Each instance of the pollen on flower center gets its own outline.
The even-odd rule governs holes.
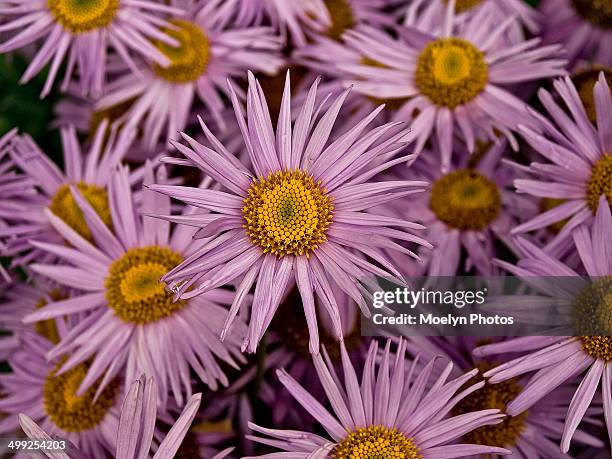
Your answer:
[[[488,66],[482,52],[468,41],[458,38],[442,38],[429,43],[420,53],[415,74],[415,83],[420,92],[437,105],[452,108],[470,101],[484,89],[488,81]]]
[[[70,31],[76,34],[83,33],[109,26],[115,18],[120,5],[120,0],[48,0],[47,3],[49,9],[56,21]]]
[[[43,390],[44,406],[46,413],[56,426],[67,432],[80,432],[92,429],[98,426],[108,411],[114,404],[118,389],[118,384],[114,381],[105,387],[94,402],[94,399],[99,383],[94,384],[81,396],[76,395],[79,386],[85,377],[88,367],[84,363],[60,375],[56,374],[60,366],[60,364],[48,374]]]
[[[457,13],[461,13],[471,9],[477,6],[482,3],[483,0],[457,0],[455,6],[455,12]],[[448,4],[448,0],[444,0],[444,4]]]
[[[347,437],[340,442],[332,451],[330,457],[333,459],[421,459],[422,457],[412,438],[408,438],[396,429],[382,426],[370,426],[365,428],[361,428],[349,433]]]
[[[590,121],[594,123],[596,122],[596,111],[593,91],[599,75],[602,71],[608,84],[612,86],[612,68],[596,65],[591,67],[578,72],[572,76],[572,81],[576,87],[580,98]]]
[[[320,182],[315,182],[312,176],[304,172],[297,170],[271,173],[268,177],[253,181],[244,200],[243,215],[246,222],[245,226],[247,234],[252,243],[262,248],[265,253],[270,253],[280,257],[287,255],[307,255],[327,240],[326,231],[332,220],[333,204]]]
[[[499,190],[495,183],[474,170],[462,169],[450,173],[435,181],[432,188],[430,200],[430,208],[440,220],[452,228],[463,230],[482,230],[495,220],[501,210],[501,198]]]
[[[571,3],[576,13],[587,21],[598,27],[605,29],[612,29],[612,3],[608,0],[571,0]]]
[[[166,247],[154,246],[130,249],[120,258],[114,261],[109,269],[109,274],[105,281],[106,297],[109,306],[121,320],[130,323],[145,324],[159,320],[169,316],[184,307],[186,301],[179,301],[173,302],[172,295],[165,290],[165,284],[159,281],[164,274],[184,260],[182,256]]]
[[[480,389],[472,393],[462,400],[453,410],[452,415],[459,415],[486,409],[498,409],[504,412],[508,404],[518,396],[522,389],[517,379],[513,378],[498,384],[486,384]],[[526,426],[526,420],[530,412],[526,411],[516,416],[504,418],[502,422],[498,424],[484,426],[470,432],[461,438],[463,443],[478,444],[510,448],[515,446]],[[493,365],[478,365],[481,373],[493,367]],[[475,381],[471,380],[470,385]]]
[[[81,210],[75,201],[70,190],[70,184],[64,184],[58,188],[49,205],[50,210],[83,237],[91,241],[92,235]],[[111,226],[112,222],[107,193],[104,189],[96,185],[87,184],[83,182],[79,182],[76,187],[84,198],[93,208],[107,226]]]
[[[593,166],[591,176],[587,183],[587,189],[586,198],[589,208],[595,213],[598,207],[600,196],[603,195],[607,198],[609,204],[612,205],[612,154],[606,154]]]
[[[152,65],[154,72],[160,77],[170,82],[179,84],[192,82],[198,79],[205,71],[210,60],[210,41],[199,26],[191,22],[180,20],[172,20],[171,23],[179,29],[166,29],[165,33],[169,36],[176,39],[180,43],[178,47],[174,47],[162,42],[155,42],[156,46],[172,63],[167,67],[163,67],[157,64]]]
[[[571,314],[572,323],[576,332],[580,337],[584,351],[594,358],[600,358],[608,361],[612,360],[612,323],[612,276],[597,278],[589,285],[580,291],[572,301]]]
[[[331,25],[327,31],[328,36],[334,39],[338,40],[347,29],[354,27],[355,21],[353,10],[349,0],[324,0],[325,5],[329,13],[331,20]]]

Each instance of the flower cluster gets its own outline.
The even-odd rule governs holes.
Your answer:
[[[49,457],[69,459],[193,458],[434,459],[511,457],[519,459],[610,458],[612,434],[612,2],[597,0],[0,0],[0,72],[41,96],[33,101],[9,88],[0,101],[0,437],[65,440],[65,451],[39,451]],[[370,298],[386,281],[401,283],[411,276],[549,276],[577,278],[587,285],[588,304],[577,310],[570,292],[562,296],[582,336],[444,336],[385,338],[362,336],[359,323],[373,314]],[[17,105],[48,124],[32,133],[7,108]],[[547,302],[518,294],[509,303],[538,317]]]

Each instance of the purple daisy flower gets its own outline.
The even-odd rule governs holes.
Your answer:
[[[398,170],[399,175],[429,181],[433,184],[428,192],[414,197],[408,206],[399,201],[384,206],[388,215],[410,215],[427,228],[427,239],[432,242],[434,249],[421,254],[426,263],[422,267],[428,276],[453,276],[463,270],[468,272],[473,269],[481,275],[493,275],[496,270],[492,263],[496,251],[494,242],[499,241],[512,250],[513,246],[510,236],[511,228],[527,216],[537,214],[538,208],[529,197],[517,195],[510,187],[515,176],[512,169],[500,163],[503,154],[507,149],[507,143],[504,139],[497,146],[487,142],[477,141],[477,152],[470,156],[465,150],[465,146],[456,148],[456,152],[463,151],[462,159],[454,161],[453,169],[447,173],[441,172],[439,155],[423,154],[415,162],[410,170]],[[460,266],[462,249],[466,251],[465,266]],[[399,265],[408,270],[412,268],[411,264],[403,262]],[[408,271],[402,274],[410,276],[414,272]],[[396,257],[406,257],[400,253]]]
[[[6,248],[3,255],[14,257],[13,265],[25,265],[34,259],[45,260],[43,253],[30,245],[29,240],[34,239],[40,241],[57,242],[61,239],[48,221],[46,213],[51,212],[79,234],[87,239],[92,240],[92,235],[82,214],[70,193],[70,186],[76,186],[102,219],[105,225],[110,225],[111,219],[106,187],[110,176],[110,171],[120,163],[129,149],[135,132],[127,129],[119,132],[114,128],[109,131],[107,122],[103,121],[99,126],[90,147],[83,153],[74,127],[61,128],[61,134],[64,157],[64,172],[46,156],[28,135],[20,136],[14,140],[11,155],[13,162],[24,172],[27,179],[14,184],[12,195],[8,199],[0,200],[0,217],[6,219],[10,224],[4,228],[0,227],[0,240],[4,241]],[[141,168],[129,177],[132,184],[141,183],[143,172]],[[33,183],[41,193],[34,194],[31,192]]]
[[[602,72],[593,89],[597,126],[591,123],[576,88],[569,78],[555,81],[554,86],[567,108],[558,105],[551,94],[541,88],[539,94],[540,100],[547,110],[551,120],[531,110],[532,115],[538,119],[541,129],[520,125],[520,131],[530,145],[547,161],[531,163],[529,167],[517,166],[531,177],[514,181],[518,193],[526,193],[534,197],[553,199],[562,203],[513,229],[514,235],[546,227],[556,222],[568,220],[556,237],[549,242],[546,250],[552,250],[566,241],[577,226],[590,222],[598,207],[600,196],[604,195],[612,204],[612,123],[612,99],[609,87]]]
[[[170,210],[170,199],[148,190],[143,191],[141,207],[134,203],[126,167],[111,174],[108,189],[108,197],[113,233],[75,185],[70,187],[73,198],[83,214],[96,245],[90,243],[51,212],[47,213],[51,224],[71,246],[42,242],[31,242],[34,246],[59,258],[63,264],[31,264],[32,270],[62,285],[83,292],[65,301],[56,301],[25,317],[26,323],[88,311],[90,315],[76,330],[64,339],[50,352],[49,358],[70,354],[60,369],[63,373],[91,359],[86,378],[78,388],[78,395],[87,391],[96,379],[103,377],[101,388],[119,373],[125,373],[127,381],[132,381],[143,372],[153,375],[159,387],[160,406],[166,406],[168,392],[172,392],[179,407],[184,403],[183,393],[190,397],[192,388],[190,370],[194,371],[202,381],[215,391],[220,384],[227,385],[228,381],[218,361],[222,361],[235,368],[244,360],[239,351],[239,344],[246,330],[241,320],[222,344],[218,336],[227,312],[225,306],[232,303],[234,296],[230,291],[215,289],[191,299],[174,302],[158,278],[185,259],[202,251],[201,246],[183,227],[171,232],[168,222],[138,215],[166,213]],[[152,168],[146,163],[144,183],[149,186],[154,180]],[[166,184],[165,170],[159,169],[156,180]],[[196,214],[186,213],[182,219],[199,218]]]
[[[53,348],[53,343],[34,331],[22,330],[20,334],[20,346],[7,360],[13,372],[0,374],[0,386],[3,396],[0,400],[0,409],[6,416],[0,422],[0,433],[7,434],[16,430],[19,426],[18,414],[24,415],[38,422],[49,435],[56,436],[69,441],[85,453],[86,457],[94,459],[105,459],[115,451],[116,434],[119,423],[119,411],[122,388],[120,383],[115,379],[109,382],[103,390],[98,381],[94,381],[91,388],[80,395],[75,394],[79,384],[85,377],[88,363],[84,363],[62,374],[58,371],[61,364],[61,360],[47,359],[47,353]],[[74,330],[65,326],[58,326],[57,332],[61,340]],[[55,322],[61,325],[62,321]]]
[[[572,399],[567,412],[561,444],[562,451],[567,452],[577,428],[593,399],[601,380],[604,412],[609,435],[612,437],[612,354],[612,336],[550,336],[546,337],[525,337],[479,347],[474,351],[477,356],[484,356],[508,353],[521,353],[520,357],[511,360],[485,373],[491,383],[496,384],[527,373],[536,372],[530,379],[528,385],[507,407],[507,413],[512,416],[525,412],[561,384],[583,374],[582,379]],[[573,231],[574,241],[585,271],[595,280],[585,293],[605,289],[594,298],[600,298],[596,304],[589,303],[590,310],[586,312],[575,308],[585,307],[573,293],[554,301],[566,300],[568,309],[573,308],[581,326],[580,320],[589,320],[593,314],[609,314],[608,301],[612,276],[612,239],[610,231],[612,216],[607,200],[602,195],[592,228],[580,227]],[[520,261],[516,266],[501,261],[497,262],[512,274],[525,278],[529,276],[543,276],[578,277],[579,273],[529,242],[520,239],[516,242],[528,256]],[[526,299],[533,308],[533,314],[537,313],[537,305],[533,305],[531,299]],[[600,324],[607,327],[607,323],[602,319]]]
[[[522,459],[543,458],[570,459],[570,456],[561,453],[558,446],[563,433],[563,424],[571,397],[576,388],[573,384],[566,384],[550,392],[546,399],[541,399],[526,411],[516,416],[503,418],[503,422],[494,425],[481,427],[464,436],[462,440],[471,443],[491,445],[510,449],[513,458]],[[414,337],[408,339],[407,348],[409,353],[426,361],[437,356],[441,356],[455,364],[453,375],[458,376],[477,367],[482,373],[500,364],[494,359],[473,356],[472,351],[478,343],[478,337]],[[514,377],[500,384],[487,384],[459,402],[452,412],[456,414],[482,409],[497,408],[505,413],[507,405],[521,392],[525,385],[524,378]],[[584,431],[578,430],[575,435],[575,439],[585,445],[600,448],[604,447],[604,442]],[[596,424],[597,417],[600,413],[599,407],[590,407],[584,420]],[[506,339],[496,339],[495,342],[504,342]],[[511,355],[502,360],[507,361],[511,359]],[[478,459],[479,455],[471,458]]]
[[[378,345],[374,341],[370,347],[360,385],[354,368],[342,343],[340,348],[345,382],[341,382],[332,365],[319,354],[313,355],[314,364],[333,411],[329,411],[303,387],[282,370],[277,370],[278,377],[297,402],[319,422],[327,434],[325,437],[304,431],[269,429],[251,423],[251,428],[266,437],[250,436],[252,440],[285,452],[284,457],[351,457],[354,453],[362,457],[401,457],[410,459],[441,457],[449,459],[481,454],[510,454],[505,448],[471,444],[455,444],[456,440],[477,428],[502,422],[504,415],[497,409],[481,410],[450,417],[448,416],[460,401],[482,387],[484,381],[466,388],[466,383],[479,372],[475,370],[455,379],[447,380],[454,364],[449,363],[444,372],[428,390],[425,386],[430,376],[435,358],[420,372],[414,372],[417,362],[407,365],[405,358],[405,343],[400,341],[395,357],[390,355],[390,341],[388,341],[377,370],[375,363]],[[262,457],[280,457],[281,453],[273,453]]]
[[[559,43],[563,44],[567,56],[572,62],[577,58],[588,59],[600,64],[612,65],[612,57],[610,50],[612,43],[612,5],[607,1],[575,0],[543,0],[538,8],[546,19],[543,34],[546,43]]]
[[[0,6],[0,14],[6,18],[0,26],[0,32],[20,30],[13,36],[0,45],[0,53],[7,53],[39,41],[43,37],[45,42],[36,53],[20,81],[26,83],[50,63],[50,70],[41,94],[42,98],[49,93],[62,63],[66,60],[66,71],[62,86],[66,88],[76,70],[83,93],[100,95],[105,82],[109,50],[111,46],[130,69],[138,74],[138,68],[131,54],[138,54],[166,67],[172,62],[152,44],[154,40],[162,42],[169,46],[178,46],[178,41],[161,30],[170,26],[159,14],[179,14],[183,11],[149,0],[96,0],[85,3],[68,0],[6,0]]]
[[[412,253],[396,243],[394,239],[430,246],[428,242],[412,232],[423,227],[406,220],[377,216],[366,211],[380,203],[423,191],[425,182],[404,180],[382,183],[371,181],[371,177],[393,165],[407,161],[411,156],[392,159],[407,143],[408,130],[389,124],[368,131],[367,127],[381,110],[382,106],[328,145],[330,134],[348,90],[339,95],[321,117],[315,103],[318,81],[312,86],[296,121],[292,124],[290,80],[287,76],[277,130],[275,135],[261,87],[250,72],[246,121],[234,90],[230,87],[233,104],[252,167],[248,168],[238,162],[214,136],[202,121],[202,128],[212,148],[205,147],[183,133],[189,148],[177,142],[172,143],[187,159],[179,162],[196,166],[222,186],[225,191],[173,186],[152,186],[152,189],[211,212],[189,218],[166,216],[168,220],[200,228],[194,236],[208,239],[205,247],[163,277],[176,290],[176,298],[185,300],[240,278],[230,314],[223,329],[223,336],[228,331],[249,290],[256,283],[248,333],[242,348],[253,352],[273,318],[291,279],[295,279],[302,299],[310,336],[310,352],[317,352],[319,339],[315,308],[315,294],[332,319],[336,336],[342,337],[338,308],[330,286],[335,283],[360,306],[365,314],[369,313],[358,281],[372,275],[395,276],[398,272],[381,252],[382,247]]]
[[[280,53],[282,43],[279,37],[273,34],[273,29],[266,27],[233,28],[230,22],[231,11],[221,6],[222,0],[209,0],[195,4],[185,15],[175,17],[171,22],[175,29],[168,29],[167,33],[179,41],[180,45],[177,49],[164,44],[159,44],[160,50],[172,61],[169,67],[153,65],[143,70],[143,75],[126,74],[109,84],[107,92],[97,104],[96,109],[107,109],[137,98],[124,117],[128,125],[142,125],[144,145],[149,149],[155,146],[165,128],[164,138],[175,138],[178,132],[185,129],[196,96],[201,100],[219,126],[224,127],[222,114],[226,104],[218,91],[228,96],[226,81],[243,77],[248,69],[269,74],[277,72],[284,63]]]
[[[496,142],[499,132],[507,137],[515,150],[519,147],[511,131],[527,116],[525,103],[503,88],[506,86],[564,74],[564,61],[556,58],[560,45],[538,47],[540,39],[532,39],[512,45],[504,44],[504,34],[514,23],[514,17],[508,18],[501,24],[493,20],[490,8],[481,9],[458,27],[454,15],[455,0],[450,0],[446,11],[443,26],[438,32],[423,31],[416,27],[399,27],[397,39],[371,27],[362,26],[359,30],[349,30],[343,37],[346,44],[361,53],[367,62],[360,65],[343,65],[346,85],[354,85],[358,92],[374,97],[405,99],[401,109],[395,113],[394,119],[413,119],[412,128],[417,138],[415,153],[419,154],[434,131],[442,159],[441,164],[444,171],[448,171],[451,162],[453,134],[457,125],[471,153],[475,149],[475,138],[485,137]]]

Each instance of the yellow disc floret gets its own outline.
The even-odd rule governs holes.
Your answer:
[[[47,3],[49,9],[56,21],[69,31],[76,34],[88,32],[109,26],[115,18],[120,5],[120,0],[48,0]]]
[[[455,12],[457,13],[461,13],[469,10],[479,5],[484,1],[482,0],[457,0],[455,4]],[[445,5],[446,4],[450,3],[449,2],[448,0],[444,0]]]
[[[335,447],[330,454],[330,458],[335,459],[421,459],[422,457],[412,438],[407,437],[396,429],[378,425],[358,429],[352,432]]]
[[[50,210],[83,237],[91,241],[92,235],[81,210],[78,206],[71,193],[69,184],[64,184],[58,188],[49,205]],[[93,208],[107,226],[111,226],[112,222],[110,210],[108,202],[108,196],[106,190],[96,185],[87,184],[83,182],[79,182],[76,187],[83,197]]]
[[[572,302],[571,314],[572,322],[577,334],[581,335],[581,339],[583,350],[592,357],[612,361],[612,322],[612,275],[595,279],[578,293]]]
[[[160,77],[172,83],[182,84],[196,81],[205,71],[208,65],[210,58],[210,43],[208,38],[199,26],[191,22],[180,20],[172,20],[171,23],[179,29],[165,29],[167,35],[179,41],[179,47],[174,47],[162,42],[156,42],[157,47],[172,63],[167,67],[163,67],[157,64],[153,65],[154,72]]]
[[[425,46],[419,55],[415,75],[415,83],[420,92],[437,105],[452,108],[468,102],[481,93],[488,81],[488,66],[483,52],[467,41],[459,38],[443,38],[434,41]]]
[[[287,255],[307,255],[327,240],[326,231],[331,222],[333,207],[331,200],[320,182],[315,182],[312,176],[297,169],[296,171],[274,172],[267,177],[253,181],[244,202],[243,212],[247,234],[252,242],[262,248],[265,253],[270,253],[280,257]]]
[[[59,343],[60,339],[58,331],[54,319],[49,319],[37,322],[35,322],[34,327],[36,332],[50,341],[55,344]],[[58,290],[53,290],[49,292],[47,297],[42,297],[35,306],[35,309],[40,309],[48,304],[48,298],[52,301],[60,301],[68,298],[67,296]]]
[[[609,204],[612,205],[612,154],[606,154],[593,166],[591,176],[587,183],[587,189],[586,198],[589,208],[595,213],[598,207],[600,196],[604,195],[607,199]]]
[[[480,389],[472,393],[462,400],[453,410],[453,416],[489,409],[498,409],[505,413],[507,405],[518,396],[522,389],[517,379],[513,378],[498,384],[487,384]],[[470,432],[462,437],[462,443],[476,444],[510,448],[515,447],[526,426],[526,421],[529,413],[526,411],[514,417],[505,417],[501,423],[493,425],[484,426]],[[481,373],[493,367],[493,365],[478,365]],[[471,379],[470,384],[476,382]]]
[[[433,184],[430,200],[430,207],[440,221],[455,229],[464,230],[482,230],[495,220],[501,210],[501,196],[497,185],[492,181],[474,170],[468,169],[461,169],[443,176]]]
[[[173,301],[172,296],[166,291],[164,283],[159,280],[163,275],[182,261],[182,256],[168,248],[157,246],[150,246],[146,247],[130,249],[120,258],[114,261],[109,269],[109,274],[105,281],[106,297],[109,306],[119,318],[128,323],[144,324],[162,319],[169,316],[184,307],[185,301]]]
[[[353,10],[349,0],[324,0],[325,5],[329,13],[331,21],[331,25],[327,31],[328,36],[334,39],[338,40],[346,30],[352,28],[355,24],[355,20]]]
[[[81,396],[77,396],[76,393],[87,372],[87,364],[82,364],[60,375],[56,375],[59,365],[48,374],[43,390],[44,408],[46,413],[56,426],[67,432],[80,432],[92,429],[98,426],[108,411],[113,406],[118,390],[118,383],[112,382],[104,388],[98,397],[94,402],[94,398],[99,384],[99,380]]]
[[[597,27],[604,29],[612,29],[612,2],[609,0],[569,0],[577,14]]]

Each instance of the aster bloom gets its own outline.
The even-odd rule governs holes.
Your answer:
[[[88,363],[84,363],[63,374],[58,371],[62,361],[53,359],[49,360],[45,356],[53,348],[53,343],[34,331],[22,330],[20,334],[20,347],[11,354],[8,360],[12,372],[0,374],[0,388],[4,397],[0,400],[0,409],[6,416],[0,422],[0,433],[7,434],[15,431],[19,426],[18,414],[22,414],[40,424],[41,428],[50,435],[65,439],[83,451],[85,457],[96,459],[104,459],[113,454],[115,449],[115,436],[119,423],[119,412],[122,388],[120,382],[114,378],[104,389],[100,389],[99,381],[95,381],[91,388],[78,396],[76,390],[86,374]],[[72,330],[56,320],[58,334],[61,340]]]
[[[548,43],[562,43],[569,60],[574,61],[578,58],[583,58],[603,65],[612,65],[612,56],[609,51],[612,44],[612,4],[605,0],[543,0],[539,8],[546,20],[543,32],[544,40]]]
[[[155,145],[165,128],[165,138],[174,138],[177,132],[186,128],[195,97],[199,98],[219,126],[224,126],[222,113],[226,105],[219,92],[229,96],[226,90],[226,80],[232,81],[245,75],[247,69],[273,75],[284,64],[279,51],[283,42],[267,27],[233,28],[230,22],[231,11],[221,6],[222,0],[211,0],[204,2],[198,2],[183,15],[176,17],[170,21],[174,28],[166,30],[168,34],[180,42],[179,48],[174,48],[163,43],[157,44],[160,50],[172,62],[167,68],[154,64],[143,71],[144,75],[128,74],[115,80],[96,106],[97,110],[104,109],[136,99],[124,117],[128,124],[135,125],[141,124],[145,145],[149,150]]]
[[[421,373],[415,371],[416,362],[407,365],[405,358],[405,343],[401,340],[394,358],[390,353],[389,340],[376,370],[377,343],[373,342],[368,353],[361,384],[344,346],[340,347],[344,378],[341,383],[332,365],[319,354],[313,356],[314,364],[333,411],[329,411],[303,387],[281,369],[277,371],[278,377],[297,402],[319,422],[328,435],[324,437],[309,432],[270,429],[251,424],[252,430],[266,437],[250,436],[253,440],[286,452],[286,457],[305,457],[358,458],[377,457],[415,459],[433,457],[456,458],[480,454],[510,454],[505,448],[471,444],[455,444],[456,439],[480,427],[502,422],[503,416],[498,409],[481,410],[448,417],[449,413],[464,398],[483,386],[482,382],[467,388],[462,387],[479,371],[474,370],[452,380],[447,380],[453,365],[449,363],[444,372],[428,390],[425,385],[430,376],[435,360],[430,362]],[[281,452],[257,457],[281,457]]]
[[[170,64],[170,60],[154,46],[153,41],[158,40],[170,46],[177,46],[177,41],[161,30],[169,25],[159,14],[180,14],[181,10],[149,0],[94,0],[85,2],[72,0],[35,0],[27,2],[20,0],[8,0],[0,4],[0,15],[11,18],[0,25],[0,32],[15,31],[13,36],[0,45],[0,53],[10,52],[44,39],[44,43],[37,52],[21,79],[22,83],[28,82],[50,62],[50,70],[40,97],[46,96],[50,91],[62,64],[66,61],[66,71],[62,86],[66,88],[76,70],[83,93],[100,94],[105,82],[109,48],[113,48],[129,68],[138,74],[138,67],[132,55],[138,54],[166,67]]]
[[[411,232],[422,227],[406,220],[376,216],[365,211],[377,204],[422,191],[426,183],[408,180],[380,183],[371,181],[371,177],[391,166],[409,160],[410,156],[391,159],[405,146],[409,131],[390,123],[367,132],[367,127],[381,110],[382,105],[328,146],[328,139],[348,90],[339,95],[319,119],[315,104],[318,82],[314,83],[296,120],[292,124],[290,80],[287,76],[276,136],[273,130],[265,98],[258,82],[249,74],[246,122],[236,95],[230,85],[234,107],[252,167],[248,168],[238,162],[212,134],[202,121],[202,128],[212,147],[207,148],[183,133],[189,148],[177,142],[172,143],[187,159],[179,162],[195,165],[223,187],[223,191],[174,186],[152,186],[152,189],[211,212],[187,218],[170,216],[165,219],[200,228],[194,236],[207,239],[205,247],[163,277],[176,292],[176,298],[185,300],[242,277],[223,333],[227,333],[249,290],[256,280],[248,334],[242,348],[253,352],[275,314],[290,280],[295,279],[302,299],[310,336],[310,352],[317,352],[319,339],[315,308],[315,294],[331,318],[337,338],[342,335],[337,303],[330,287],[335,283],[368,313],[363,293],[356,285],[368,276],[383,275],[392,277],[398,273],[381,252],[382,247],[413,253],[396,243],[394,239],[429,246],[427,242]]]
[[[4,240],[6,246],[5,255],[14,257],[13,264],[24,265],[34,259],[40,260],[43,255],[41,251],[31,246],[28,240],[35,239],[39,241],[56,242],[61,240],[57,233],[49,223],[45,214],[47,209],[86,239],[92,240],[92,234],[87,225],[80,210],[70,194],[70,186],[76,186],[102,219],[105,225],[110,225],[111,218],[106,187],[112,168],[119,164],[131,146],[134,136],[134,131],[126,129],[119,132],[114,128],[109,131],[108,122],[103,121],[98,127],[91,144],[84,153],[77,137],[76,130],[71,126],[62,128],[61,133],[64,161],[64,172],[47,157],[27,134],[14,140],[11,157],[16,166],[24,173],[27,179],[17,182],[10,197],[0,202],[0,216],[10,222],[9,226],[0,229],[0,240]],[[142,170],[134,173],[130,178],[132,184],[140,183],[142,179]],[[31,190],[34,184],[39,192],[33,196]]]
[[[462,271],[474,270],[481,275],[493,275],[496,270],[492,263],[496,250],[497,241],[512,249],[510,231],[518,221],[537,213],[538,207],[526,196],[517,195],[511,188],[515,175],[513,170],[501,163],[502,155],[508,150],[507,143],[504,139],[498,146],[489,142],[477,141],[477,152],[470,156],[463,147],[455,147],[456,152],[464,152],[460,160],[454,161],[452,169],[446,173],[441,172],[439,154],[422,154],[408,171],[399,171],[400,176],[408,176],[432,182],[429,192],[414,197],[408,206],[399,201],[384,205],[382,210],[388,215],[411,215],[420,223],[427,227],[427,238],[432,242],[434,249],[423,254],[426,263],[423,268],[428,276],[453,276]],[[465,265],[460,267],[462,250],[466,253]],[[403,269],[411,269],[410,263],[398,262]]]
[[[51,302],[39,310],[26,316],[24,322],[35,322],[68,314],[91,312],[86,322],[54,348],[49,357],[71,354],[62,366],[61,371],[69,371],[83,362],[92,360],[86,379],[79,387],[78,394],[86,392],[95,380],[103,376],[102,387],[116,375],[124,373],[129,382],[145,371],[154,376],[159,387],[160,406],[166,406],[168,391],[172,392],[178,405],[183,406],[183,394],[191,395],[191,370],[213,390],[229,383],[217,359],[237,369],[237,363],[243,360],[238,348],[245,326],[239,321],[234,331],[222,344],[218,335],[227,312],[224,306],[232,303],[233,294],[225,290],[212,290],[196,298],[174,302],[159,280],[161,276],[200,248],[197,240],[193,244],[189,234],[184,230],[170,231],[170,225],[162,221],[140,216],[139,213],[164,213],[170,209],[169,199],[147,190],[143,192],[141,207],[135,204],[128,180],[128,170],[123,167],[112,174],[108,189],[112,231],[78,189],[72,185],[70,192],[83,215],[93,237],[95,246],[50,212],[46,212],[51,224],[71,246],[33,241],[34,246],[58,257],[62,264],[32,264],[31,269],[66,287],[78,289],[82,292],[69,300]],[[151,184],[154,178],[152,168],[147,164],[145,184]],[[159,170],[157,179],[166,184],[165,171]]]
[[[568,293],[553,299],[557,302],[563,301],[572,314],[578,330],[596,330],[592,335],[578,336],[525,337],[483,346],[475,350],[476,355],[483,356],[507,353],[518,353],[522,355],[484,373],[491,383],[496,384],[524,374],[535,372],[522,392],[507,406],[507,413],[512,416],[520,415],[560,385],[578,376],[582,379],[568,407],[561,443],[562,452],[567,452],[577,428],[592,401],[601,381],[604,412],[609,435],[612,431],[612,336],[600,336],[601,330],[610,331],[609,323],[606,318],[610,313],[610,293],[612,274],[612,237],[610,231],[612,216],[607,200],[601,196],[593,228],[579,227],[573,231],[574,242],[586,273],[593,278],[593,284],[585,287],[584,294]],[[523,252],[529,254],[515,266],[503,261],[497,262],[510,272],[527,280],[529,276],[541,276],[578,277],[579,273],[529,242],[519,239]],[[526,301],[537,312],[537,305],[532,305],[532,300],[527,297]],[[594,317],[605,318],[593,321]]]
[[[546,458],[570,458],[566,455],[561,453],[558,445],[563,433],[563,425],[572,393],[576,388],[574,384],[564,384],[523,412],[513,417],[507,417],[500,423],[479,428],[465,435],[461,441],[507,448],[512,452],[512,457],[517,459]],[[439,356],[456,364],[452,375],[458,376],[477,367],[482,373],[496,366],[501,362],[495,358],[477,357],[472,355],[472,351],[481,338],[475,337],[412,337],[407,340],[407,351],[415,357],[419,356],[426,363],[428,359]],[[505,413],[506,407],[521,391],[525,385],[525,378],[515,377],[498,384],[486,384],[459,402],[452,410],[452,415],[483,409],[496,408]],[[575,435],[576,440],[585,445],[600,448],[604,446],[604,442],[585,431],[578,430]],[[585,420],[596,425],[600,406],[588,408]],[[501,356],[502,362],[511,360],[511,356]],[[495,342],[503,342],[507,339],[495,338]],[[443,369],[439,365],[438,372]],[[479,455],[472,458],[478,459]]]
[[[506,136],[514,149],[519,148],[512,132],[527,115],[525,104],[503,87],[505,86],[564,74],[563,66],[565,61],[554,58],[560,49],[558,45],[539,47],[537,38],[510,45],[504,43],[504,34],[515,22],[512,16],[500,24],[492,19],[490,8],[480,10],[458,27],[454,14],[455,1],[451,0],[446,10],[443,26],[440,31],[424,31],[415,26],[398,28],[398,39],[370,27],[348,31],[344,36],[345,43],[365,56],[366,64],[340,66],[346,72],[345,85],[354,85],[357,91],[373,97],[407,99],[394,115],[394,119],[413,119],[412,128],[417,139],[414,153],[419,153],[434,131],[441,157],[442,170],[447,172],[451,162],[453,135],[457,124],[470,152],[474,151],[476,138],[484,137],[497,142],[498,132]]]
[[[516,180],[515,185],[519,193],[526,193],[532,196],[556,200],[560,204],[513,229],[514,234],[532,231],[568,219],[559,233],[549,244],[547,249],[551,250],[571,237],[572,229],[591,221],[602,195],[607,197],[608,203],[612,203],[612,123],[612,99],[609,86],[601,72],[593,92],[596,120],[596,127],[591,123],[576,88],[569,78],[555,81],[554,86],[568,110],[556,103],[550,93],[542,89],[539,93],[540,100],[548,112],[550,119],[531,111],[541,125],[540,129],[519,125],[520,132],[530,144],[547,162],[533,162],[528,168],[520,167],[531,177]]]

